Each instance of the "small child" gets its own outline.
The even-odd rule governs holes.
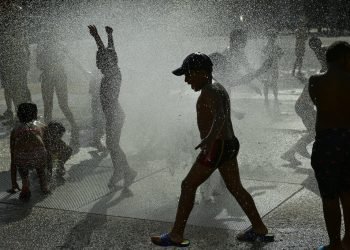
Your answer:
[[[21,190],[19,197],[20,200],[27,201],[30,199],[31,193],[29,187],[30,185],[28,175],[29,177],[29,171],[35,168],[38,175],[42,192],[45,194],[49,193],[45,173],[45,169],[47,162],[47,151],[43,142],[44,124],[37,121],[37,106],[32,103],[23,103],[18,106],[17,114],[19,122],[14,128],[11,133],[10,140],[11,166],[11,172],[12,188],[7,191],[10,193],[15,193],[16,189]],[[17,181],[17,169],[22,180],[22,191],[19,187]]]
[[[48,162],[47,160],[48,176],[50,177],[52,176],[52,172],[54,160],[57,164],[56,169],[58,175],[62,176],[65,174],[65,170],[64,165],[71,155],[73,151],[71,147],[66,144],[62,139],[63,136],[66,130],[64,126],[60,123],[56,121],[52,121],[48,124],[44,134],[44,141],[46,148],[48,152]]]

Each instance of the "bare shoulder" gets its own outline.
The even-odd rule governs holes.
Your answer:
[[[227,93],[225,89],[220,83],[215,82],[206,86],[202,89],[202,94],[207,96],[218,97],[225,95],[225,93]]]
[[[322,81],[326,78],[326,73],[319,73],[321,74],[317,74],[310,76],[309,80],[309,84],[310,86],[318,83]]]

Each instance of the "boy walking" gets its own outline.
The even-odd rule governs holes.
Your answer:
[[[316,129],[316,136],[311,158],[311,165],[315,172],[315,176],[318,184],[323,205],[323,209],[326,226],[330,242],[328,246],[319,249],[350,249],[350,114],[349,110],[350,104],[350,44],[346,42],[334,42],[327,50],[326,55],[326,59],[328,66],[328,70],[323,74],[311,76],[309,82],[309,94],[317,110]],[[345,228],[345,234],[343,239],[341,239],[341,207],[342,205]]]
[[[178,76],[185,75],[185,80],[195,92],[202,91],[197,102],[197,123],[202,141],[196,148],[201,150],[189,173],[183,181],[181,185],[181,193],[174,225],[170,233],[151,237],[152,242],[157,245],[164,246],[174,246],[185,247],[189,245],[189,241],[184,239],[184,230],[191,211],[193,207],[197,188],[218,168],[223,179],[228,189],[238,202],[248,217],[252,224],[251,229],[238,235],[237,239],[244,241],[254,241],[258,240],[267,241],[273,241],[273,236],[267,235],[268,230],[262,221],[251,196],[243,187],[240,180],[237,160],[237,156],[239,149],[239,142],[234,133],[231,121],[231,112],[229,95],[223,86],[217,82],[213,82],[212,73],[212,63],[210,59],[207,55],[200,53],[193,53],[185,58],[181,67],[172,72]]]

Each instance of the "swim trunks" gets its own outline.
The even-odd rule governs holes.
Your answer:
[[[217,168],[223,163],[229,160],[231,160],[237,157],[239,151],[240,145],[238,140],[235,136],[233,139],[229,140],[217,140],[214,144],[211,150],[208,152],[201,151],[199,154],[197,158],[197,162],[198,162],[205,166],[212,168]]]
[[[328,129],[317,132],[315,142],[313,146],[311,161],[311,165],[315,172],[315,176],[319,187],[321,198],[337,198],[340,194],[350,191],[350,129]]]

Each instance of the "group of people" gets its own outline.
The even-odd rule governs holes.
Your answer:
[[[60,53],[63,49],[56,50],[54,41],[49,38],[42,44],[38,43],[38,66],[43,72],[41,76],[44,102],[44,123],[37,121],[37,106],[30,102],[21,102],[17,108],[17,115],[18,121],[12,130],[10,139],[12,188],[7,191],[11,193],[21,190],[19,198],[23,200],[29,200],[31,193],[29,187],[29,181],[28,174],[30,169],[36,169],[42,191],[48,193],[47,179],[52,175],[53,162],[58,162],[57,170],[60,175],[65,174],[64,164],[71,157],[73,150],[72,145],[68,146],[62,139],[65,129],[61,122],[51,121],[53,93],[56,89],[60,107],[72,125],[72,130],[78,128],[67,105],[67,85],[62,63],[62,58]],[[113,29],[107,26],[108,46],[104,46],[95,26],[91,25],[88,30],[95,40],[98,48],[96,56],[96,65],[103,75],[98,92],[96,89],[94,80],[90,85],[90,90],[95,98],[91,101],[93,106],[101,109],[105,119],[106,147],[110,153],[114,169],[113,174],[108,184],[109,188],[114,188],[119,181],[124,179],[124,188],[130,187],[137,174],[129,165],[125,154],[119,144],[123,124],[125,115],[118,100],[121,84],[121,74],[118,64],[118,58],[115,49],[112,35]],[[93,145],[102,150],[101,138],[103,134],[100,122],[96,126],[99,131],[94,130]],[[22,180],[22,190],[18,187],[16,176],[18,170]],[[76,143],[79,138],[73,135],[71,139]]]
[[[269,72],[262,80],[266,107],[269,107],[268,92],[271,87],[275,97],[274,108],[278,109],[278,62],[284,52],[276,43],[277,33],[272,30],[267,33],[268,41],[263,51],[266,57],[261,67],[254,71],[250,67],[244,51],[247,41],[247,33],[242,30],[235,30],[230,34],[230,47],[222,53],[213,53],[208,56],[199,52],[188,55],[180,67],[172,72],[175,76],[185,76],[184,80],[195,91],[200,93],[196,104],[198,129],[200,133],[201,141],[195,149],[201,149],[190,171],[181,184],[181,193],[174,225],[171,232],[151,237],[151,241],[156,245],[186,247],[191,243],[184,238],[184,231],[194,203],[197,188],[210,177],[213,172],[218,169],[227,188],[246,214],[252,225],[249,229],[238,234],[237,240],[250,242],[259,241],[269,242],[274,241],[274,236],[270,234],[259,213],[252,197],[243,186],[240,178],[237,158],[240,147],[239,139],[235,136],[230,113],[237,114],[231,110],[230,96],[225,88],[249,83],[255,78]],[[18,122],[13,126],[10,138],[12,187],[7,191],[13,193],[20,189],[20,199],[26,201],[30,199],[31,194],[28,174],[31,169],[36,169],[41,189],[44,194],[49,193],[48,180],[54,162],[59,161],[59,171],[64,175],[64,164],[72,154],[74,146],[79,146],[79,129],[68,106],[67,78],[64,72],[63,61],[66,54],[65,49],[58,44],[50,33],[45,34],[38,44],[37,62],[38,68],[42,70],[41,79],[44,108],[44,123],[38,122],[38,108],[31,100],[26,78],[29,67],[29,48],[24,35],[15,29],[6,29],[16,34],[1,37],[1,44],[11,46],[10,50],[1,49],[0,67],[1,81],[4,88],[7,107],[4,117],[10,117],[12,101],[16,109]],[[311,163],[319,186],[330,244],[324,249],[350,249],[350,142],[350,116],[348,111],[350,87],[350,45],[345,42],[336,42],[326,49],[322,47],[319,38],[311,38],[309,42],[321,64],[323,74],[312,76],[308,83],[306,78],[298,77],[306,85],[296,105],[296,111],[303,121],[309,132],[290,152],[286,153],[285,158],[292,157],[315,138],[311,159]],[[106,147],[110,154],[114,170],[108,186],[112,188],[123,179],[125,188],[129,187],[138,174],[129,166],[126,155],[120,146],[120,138],[125,116],[119,100],[122,78],[113,39],[113,28],[105,27],[108,39],[107,47],[103,42],[95,26],[91,24],[88,28],[97,45],[96,64],[102,75],[101,83],[94,90],[94,82],[98,81],[93,79],[90,90],[95,96],[92,105],[101,109],[105,121]],[[59,106],[70,123],[72,130],[70,147],[62,139],[65,129],[61,123],[52,121],[53,95],[56,90]],[[303,49],[299,49],[292,73],[301,72]],[[101,138],[104,132],[99,129],[94,132],[93,145],[102,150]],[[345,234],[342,240],[340,235],[341,217],[341,203],[345,225]],[[22,188],[17,184],[17,171],[22,179]],[[300,41],[304,41],[303,31],[299,31]],[[240,79],[232,79],[232,75],[241,75]],[[244,71],[240,73],[239,65],[243,65]],[[249,85],[257,92],[257,87]]]

